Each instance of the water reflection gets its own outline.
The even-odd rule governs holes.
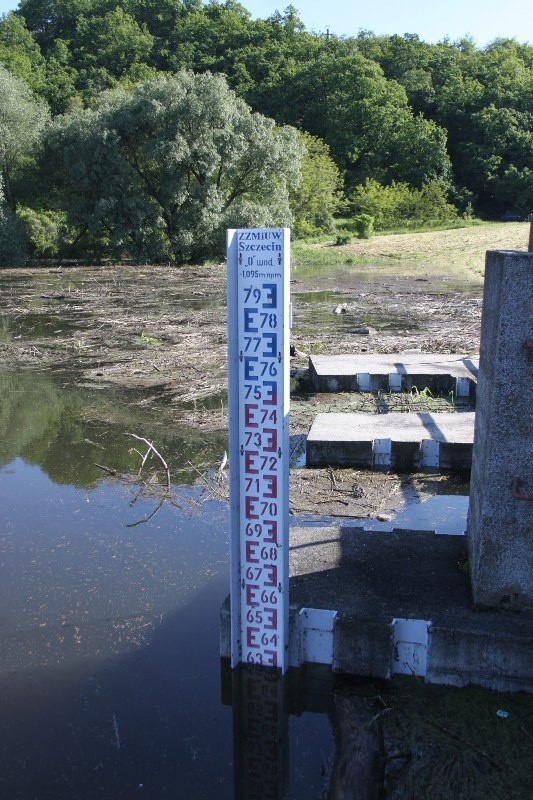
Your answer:
[[[27,463],[40,465],[55,483],[92,487],[106,474],[102,465],[117,473],[138,472],[140,458],[126,432],[136,432],[155,441],[169,464],[173,480],[180,483],[191,483],[197,474],[194,468],[220,459],[227,446],[225,432],[206,433],[173,426],[162,408],[157,418],[148,418],[142,408],[128,403],[119,391],[113,393],[73,386],[64,386],[45,373],[4,373],[0,378],[0,466],[21,455]]]
[[[60,385],[50,375],[8,373],[0,377],[0,750],[2,757],[0,796],[16,800],[61,800],[195,798],[233,800],[241,790],[240,772],[235,773],[231,711],[220,700],[219,610],[229,585],[228,508],[217,501],[203,502],[202,488],[190,485],[191,475],[176,472],[188,459],[195,464],[219,455],[221,442],[216,436],[187,434],[122,403],[120,396]],[[172,481],[171,491],[178,507],[167,502],[148,523],[132,528],[126,526],[151,512],[157,500],[143,495],[130,507],[139,486],[103,474],[93,463],[103,462],[124,472],[139,467],[139,455],[130,452],[132,442],[123,433],[130,427],[155,440],[183,484]],[[319,752],[331,758],[333,742],[328,718],[321,713],[310,726],[307,716],[292,718],[283,728],[283,748],[291,744],[294,766],[289,776],[290,796],[296,800],[319,799],[322,785]]]
[[[332,722],[334,709],[335,681],[330,668],[318,665],[309,665],[297,670],[291,669],[285,677],[267,668],[242,666],[232,671],[227,661],[222,666],[223,702],[233,707],[233,731],[235,800],[303,800],[326,797],[334,761],[334,746],[332,734]]]
[[[233,686],[235,770],[236,800],[284,800],[288,786],[288,737],[287,686],[286,679],[272,670],[260,670],[252,671],[244,669],[235,672]]]

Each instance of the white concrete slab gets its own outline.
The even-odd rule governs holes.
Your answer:
[[[436,354],[406,354],[360,354],[314,355],[309,358],[311,380],[316,391],[328,392],[333,391],[408,391],[414,387],[421,390],[427,387],[432,391],[446,393],[452,391],[461,396],[471,392],[475,395],[475,384],[477,379],[479,356]]]
[[[307,439],[307,466],[324,466],[328,465],[366,467],[389,467],[408,470],[413,468],[470,469],[474,429],[474,412],[457,413],[395,413],[376,415],[361,413],[321,413],[316,416]],[[390,459],[385,459],[382,445],[384,440],[390,440]]]

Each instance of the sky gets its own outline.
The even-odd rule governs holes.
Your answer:
[[[338,36],[354,36],[361,30],[370,30],[377,34],[393,34],[416,33],[426,42],[436,42],[448,37],[453,41],[461,38],[467,34],[471,35],[479,48],[500,37],[515,38],[520,42],[533,42],[533,5],[531,0],[432,0],[380,0],[360,2],[356,0],[293,0],[292,4],[296,7],[307,29],[319,33],[324,33],[328,30]],[[289,0],[239,0],[251,13],[253,18],[266,18],[277,10],[283,11],[289,4]],[[17,0],[0,0],[0,14],[17,7]]]
[[[322,33],[329,29],[333,34],[352,36],[362,30],[370,30],[377,34],[393,34],[416,33],[425,41],[434,43],[448,37],[453,41],[469,33],[480,48],[499,37],[514,38],[521,42],[533,41],[533,5],[530,0],[430,0],[377,0],[373,2],[352,0],[293,0],[292,5],[296,7],[307,29]],[[241,0],[242,4],[251,12],[253,17],[267,18],[276,10],[283,10],[290,2],[275,0]]]

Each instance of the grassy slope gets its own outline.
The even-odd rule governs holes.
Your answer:
[[[293,243],[293,260],[295,264],[317,262],[327,264],[352,262],[356,263],[397,264],[404,274],[437,270],[442,274],[462,275],[478,281],[483,275],[485,254],[487,250],[527,250],[529,227],[528,223],[496,223],[469,227],[413,233],[377,235],[368,240],[354,239],[349,245],[333,246],[331,242],[317,244]]]

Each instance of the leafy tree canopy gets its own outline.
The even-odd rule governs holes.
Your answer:
[[[324,37],[307,31],[293,5],[264,19],[253,20],[243,0],[109,0],[22,0],[17,11],[0,19],[0,62],[47,101],[55,115],[83,106],[97,108],[101,91],[119,87],[130,92],[136,84],[182,70],[225,74],[229,86],[254,109],[281,124],[290,124],[325,141],[345,181],[345,193],[372,177],[383,185],[406,182],[417,190],[433,180],[448,184],[455,197],[470,197],[483,214],[496,215],[511,202],[510,194],[516,190],[527,204],[531,193],[529,135],[533,110],[533,46],[510,39],[498,39],[481,50],[470,37],[430,45],[414,34],[377,36],[367,30],[352,38]],[[510,119],[509,137],[502,136],[495,119]],[[481,122],[490,108],[488,126],[483,132]]]
[[[17,180],[27,159],[31,158],[34,148],[49,117],[49,109],[44,101],[35,97],[26,83],[12,74],[0,64],[0,173],[3,183],[6,203],[14,210],[16,205]]]
[[[226,227],[290,225],[289,189],[299,183],[302,147],[293,128],[276,128],[274,121],[252,111],[228,86],[223,76],[182,72],[174,76],[163,77],[137,85],[132,92],[116,91],[104,94],[96,107],[57,118],[47,134],[44,163],[52,165],[49,176],[86,247],[134,258],[165,258],[181,262],[222,256],[225,244]]]

